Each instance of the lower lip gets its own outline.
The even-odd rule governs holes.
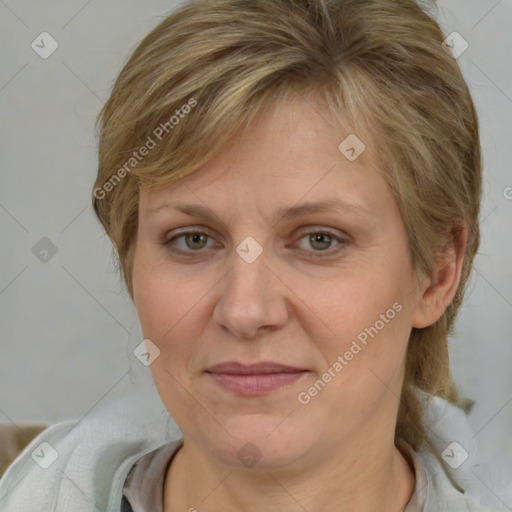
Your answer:
[[[238,374],[212,373],[208,372],[208,374],[218,384],[225,389],[240,395],[249,396],[266,394],[285,386],[299,379],[308,372],[304,371],[298,372],[288,372],[264,374],[242,375]]]

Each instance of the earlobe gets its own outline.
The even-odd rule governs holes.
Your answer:
[[[419,328],[423,328],[433,324],[441,317],[454,298],[460,283],[462,267],[467,239],[467,229],[463,226],[454,235],[451,244],[439,262],[437,269],[434,275],[427,279],[425,285],[421,291],[420,297],[413,316],[413,327]]]

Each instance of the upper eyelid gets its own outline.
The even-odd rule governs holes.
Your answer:
[[[348,237],[348,235],[339,235],[335,233],[333,228],[318,227],[314,225],[310,226],[306,226],[299,229],[299,232],[301,237],[307,234],[318,233],[325,233],[338,238]],[[210,229],[203,227],[201,227],[196,229],[192,228],[185,228],[186,230],[175,233],[170,238],[167,233],[165,236],[166,240],[169,241],[180,236],[188,234],[193,233],[205,234],[212,238],[215,238],[211,233]]]

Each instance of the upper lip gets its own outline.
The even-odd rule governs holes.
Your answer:
[[[272,373],[297,372],[306,371],[303,369],[270,361],[266,361],[250,364],[245,364],[234,361],[229,361],[223,363],[217,364],[206,369],[205,371],[211,373],[220,373],[241,375],[267,374]]]

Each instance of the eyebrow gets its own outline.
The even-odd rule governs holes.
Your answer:
[[[278,220],[287,221],[306,216],[312,214],[332,211],[351,214],[356,214],[360,216],[372,216],[371,211],[361,204],[346,202],[338,198],[332,198],[321,201],[304,203],[296,206],[283,207],[276,211],[274,215],[274,223]],[[178,202],[167,202],[154,207],[149,207],[145,210],[149,213],[155,213],[163,209],[172,208],[184,214],[195,217],[207,219],[214,219],[218,220],[219,218],[211,209],[205,206],[197,204],[190,204]]]

